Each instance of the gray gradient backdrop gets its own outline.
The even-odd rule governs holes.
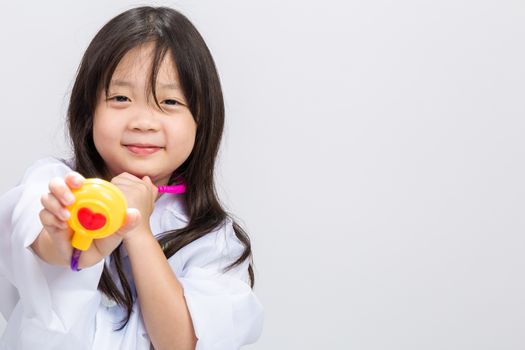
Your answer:
[[[524,142],[525,124],[525,3],[521,1],[447,0],[433,1],[235,1],[179,1],[147,3],[177,7],[194,22],[209,44],[221,74],[227,107],[227,123],[217,176],[219,190],[226,207],[238,216],[252,236],[257,276],[255,289],[266,309],[266,324],[260,341],[248,349],[437,349],[525,349],[525,257],[525,189]],[[68,93],[83,51],[97,30],[110,18],[133,5],[144,4],[131,1],[60,1],[2,1],[0,13],[0,73],[2,193],[14,186],[28,166],[38,158],[50,155],[68,155],[62,129]]]

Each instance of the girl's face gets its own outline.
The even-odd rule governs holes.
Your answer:
[[[166,54],[159,68],[156,84],[156,94],[162,110],[157,107],[151,93],[147,95],[152,61],[153,43],[148,43],[130,50],[119,63],[112,77],[107,100],[104,89],[101,93],[94,114],[93,136],[95,147],[103,159],[112,177],[127,172],[138,177],[149,176],[156,185],[166,185],[171,175],[188,157],[193,149],[196,133],[196,124],[181,89],[175,64],[170,53]]]

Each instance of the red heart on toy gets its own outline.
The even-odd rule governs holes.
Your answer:
[[[99,213],[95,213],[88,208],[81,208],[77,214],[78,219],[81,225],[85,228],[89,230],[96,230],[104,226],[106,222],[106,217]]]

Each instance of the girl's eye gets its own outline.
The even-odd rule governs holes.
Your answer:
[[[122,95],[117,95],[112,97],[111,97],[107,99],[107,101],[124,102],[132,101],[127,97]]]
[[[181,104],[176,100],[172,99],[168,99],[163,102],[167,104],[168,105],[175,106]]]
[[[130,99],[125,96],[115,96],[110,99],[110,100],[112,99],[118,102],[126,102]]]

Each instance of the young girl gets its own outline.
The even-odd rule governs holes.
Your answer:
[[[19,185],[0,198],[0,273],[17,291],[16,305],[3,305],[8,323],[0,344],[1,349],[163,349],[237,349],[256,340],[261,332],[263,316],[262,307],[252,291],[254,279],[251,263],[251,248],[248,236],[225,212],[218,201],[214,185],[214,166],[224,124],[224,107],[220,84],[213,60],[202,38],[187,18],[172,9],[141,7],[124,12],[107,23],[97,34],[84,54],[72,92],[68,110],[68,126],[74,152],[71,162],[49,158],[41,160],[28,169]],[[66,207],[74,202],[73,191],[81,186],[87,177],[109,180],[123,192],[128,205],[125,222],[118,232],[106,238],[94,240],[89,249],[83,252],[73,268],[71,239],[72,231],[66,223],[71,214]],[[158,193],[158,186],[173,185],[183,180],[187,188],[184,194]],[[4,304],[9,302],[7,295],[1,297]]]

